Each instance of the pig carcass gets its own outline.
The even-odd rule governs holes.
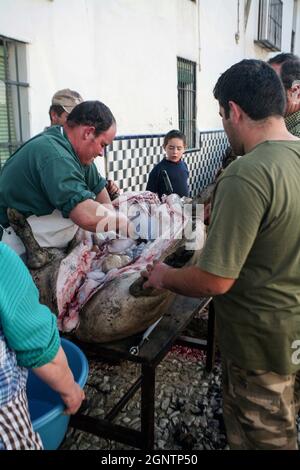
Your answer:
[[[189,221],[183,213],[183,201],[173,195],[166,197],[162,205],[154,193],[144,193],[123,193],[114,203],[116,210],[125,213],[134,221],[138,239],[112,239],[104,233],[100,238],[91,233],[79,230],[75,242],[69,250],[41,248],[33,237],[31,229],[25,218],[13,209],[8,209],[9,222],[26,246],[27,264],[40,293],[40,301],[48,306],[57,316],[59,329],[63,332],[72,332],[79,340],[87,342],[107,342],[123,338],[144,330],[164,314],[173,300],[174,294],[168,291],[159,291],[152,289],[143,289],[143,280],[140,273],[148,264],[156,260],[162,260],[173,266],[180,266],[195,263],[199,252],[184,249],[185,239],[182,235]]]

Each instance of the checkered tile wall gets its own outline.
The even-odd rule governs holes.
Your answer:
[[[164,152],[162,147],[164,135],[139,135],[135,136],[121,136],[116,138],[106,150],[106,170],[107,178],[116,181],[121,190],[140,191],[144,191],[146,187],[148,176],[154,165],[160,161],[164,156]],[[184,157],[190,172],[190,181],[189,181],[191,196],[195,196],[203,189],[214,180],[215,174],[221,166],[222,156],[228,144],[224,131],[209,131],[200,134],[201,148],[191,150],[186,152]]]
[[[200,138],[201,146],[199,150],[198,149],[186,152],[185,156],[185,160],[188,166],[190,174],[190,179],[189,183],[191,196],[196,196],[207,186],[214,181],[216,174],[222,165],[222,157],[228,145],[228,141],[225,133],[222,131],[216,130],[218,131],[210,131],[201,133]]]

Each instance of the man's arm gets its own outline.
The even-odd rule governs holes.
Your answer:
[[[233,285],[236,279],[220,277],[202,270],[195,266],[177,269],[172,268],[160,262],[147,266],[147,270],[141,274],[148,280],[144,285],[144,288],[151,287],[159,289],[167,289],[179,294],[191,297],[213,296],[223,294],[227,292]]]
[[[73,375],[68,365],[66,357],[60,343],[56,317],[46,306],[39,303],[38,291],[25,265],[17,255],[6,245],[0,242],[0,264],[7,276],[0,276],[0,311],[1,325],[7,345],[14,351],[19,366],[31,369],[52,388],[61,394],[62,398],[66,405],[68,414],[75,413],[80,406],[85,393],[74,380]],[[18,296],[12,295],[15,290],[15,285],[18,285]],[[9,304],[7,298],[11,299]]]
[[[119,196],[120,194],[120,190],[117,184],[112,180],[107,180],[107,182],[106,189],[109,195],[112,200]]]
[[[113,208],[109,194],[106,188],[103,188],[102,191],[99,192],[96,197],[96,201],[101,204],[107,204]]]
[[[91,232],[98,232],[113,231],[117,232],[123,236],[127,237],[129,221],[126,216],[121,213],[117,213],[111,204],[111,202],[107,193],[106,189],[105,189],[98,194],[100,200],[107,201],[108,196],[109,202],[99,202],[92,199],[88,199],[76,205],[70,213],[69,216],[73,222],[82,228]]]
[[[75,414],[81,405],[82,401],[85,397],[84,391],[80,387],[75,381],[72,373],[68,365],[67,359],[61,346],[56,355],[52,361],[40,367],[32,369],[35,374],[43,381],[49,385],[52,389],[59,393],[66,406],[65,414]]]

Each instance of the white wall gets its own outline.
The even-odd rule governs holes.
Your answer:
[[[99,99],[110,106],[117,120],[119,134],[161,133],[178,126],[177,77],[177,56],[197,62],[197,95],[198,114],[197,121],[199,130],[220,128],[221,124],[216,103],[211,92],[220,74],[232,64],[245,57],[255,57],[265,60],[276,53],[271,53],[254,44],[257,33],[259,0],[252,0],[251,8],[246,33],[244,29],[244,0],[240,0],[239,40],[234,39],[238,29],[237,0],[199,0],[195,3],[188,0],[0,0],[0,35],[29,42],[27,49],[31,135],[39,132],[48,122],[48,111],[52,94],[59,89],[68,87],[79,91],[85,99]],[[284,4],[282,50],[289,51],[293,8],[293,0],[283,0]],[[300,53],[300,10],[299,6],[296,52]],[[199,9],[200,33],[198,23],[198,7]]]
[[[257,38],[258,24],[258,12],[259,0],[252,0],[246,30],[244,26],[244,0],[240,0],[240,20],[239,24],[240,40],[236,42],[235,35],[238,29],[237,12],[238,0],[213,0],[200,0],[201,59],[201,72],[198,78],[198,125],[201,130],[220,128],[221,123],[218,113],[218,107],[213,97],[212,90],[220,74],[233,64],[244,58],[256,58],[262,60],[267,60],[278,53],[269,51],[257,45],[253,40]],[[282,51],[290,52],[293,11],[293,0],[283,0],[283,19],[282,42]],[[298,13],[298,26],[296,46],[299,55],[300,45],[300,7]]]
[[[198,77],[198,125],[201,130],[220,128],[221,122],[218,112],[218,106],[216,101],[213,96],[213,89],[221,73],[223,72],[230,66],[241,59],[243,55],[243,34],[237,44],[234,35],[237,31],[237,2],[234,0],[214,0],[212,9],[212,2],[209,0],[201,0],[200,6],[201,55],[200,60],[201,71]]]
[[[85,0],[16,0],[12,1],[0,0],[0,34],[28,42],[28,54],[31,114],[30,118],[32,135],[38,132],[49,122],[47,114],[52,94],[58,89],[68,87],[79,91],[85,99],[100,99],[110,106],[117,119],[119,134],[152,133],[164,132],[178,125],[177,104],[177,55],[182,55],[186,58],[195,60],[197,53],[197,40],[196,5],[188,0]]]
[[[58,89],[68,87],[79,91],[87,98],[95,94],[94,61],[95,54],[94,27],[95,22],[92,13],[93,2],[82,0],[15,0],[11,1],[0,0],[0,34],[16,39],[22,40],[29,43],[27,52],[28,60],[28,80],[30,84],[30,111],[31,134],[37,133],[48,123],[49,119],[47,115],[52,94]]]
[[[197,31],[196,16],[197,8],[195,4],[188,0],[122,0],[118,1],[114,0],[109,2],[96,2],[96,15],[101,23],[101,36],[103,44],[100,38],[99,54],[96,60],[96,74],[99,78],[98,95],[102,97],[105,102],[109,103],[116,114],[118,123],[119,133],[126,134],[149,133],[161,133],[178,126],[177,101],[177,55],[181,55],[185,58],[195,60],[197,53]]]

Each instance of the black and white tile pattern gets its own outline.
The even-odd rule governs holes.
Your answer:
[[[144,191],[146,187],[148,176],[154,165],[158,163],[164,156],[164,152],[162,147],[164,135],[160,134],[158,135],[147,135],[125,136],[117,137],[107,149],[106,154],[106,173],[108,179],[112,179],[117,182],[121,190],[140,191]],[[201,148],[189,150],[186,152],[184,157],[190,172],[190,186],[191,196],[195,196],[203,189],[214,180],[216,174],[221,165],[222,157],[228,144],[224,131],[209,131],[200,134]]]

